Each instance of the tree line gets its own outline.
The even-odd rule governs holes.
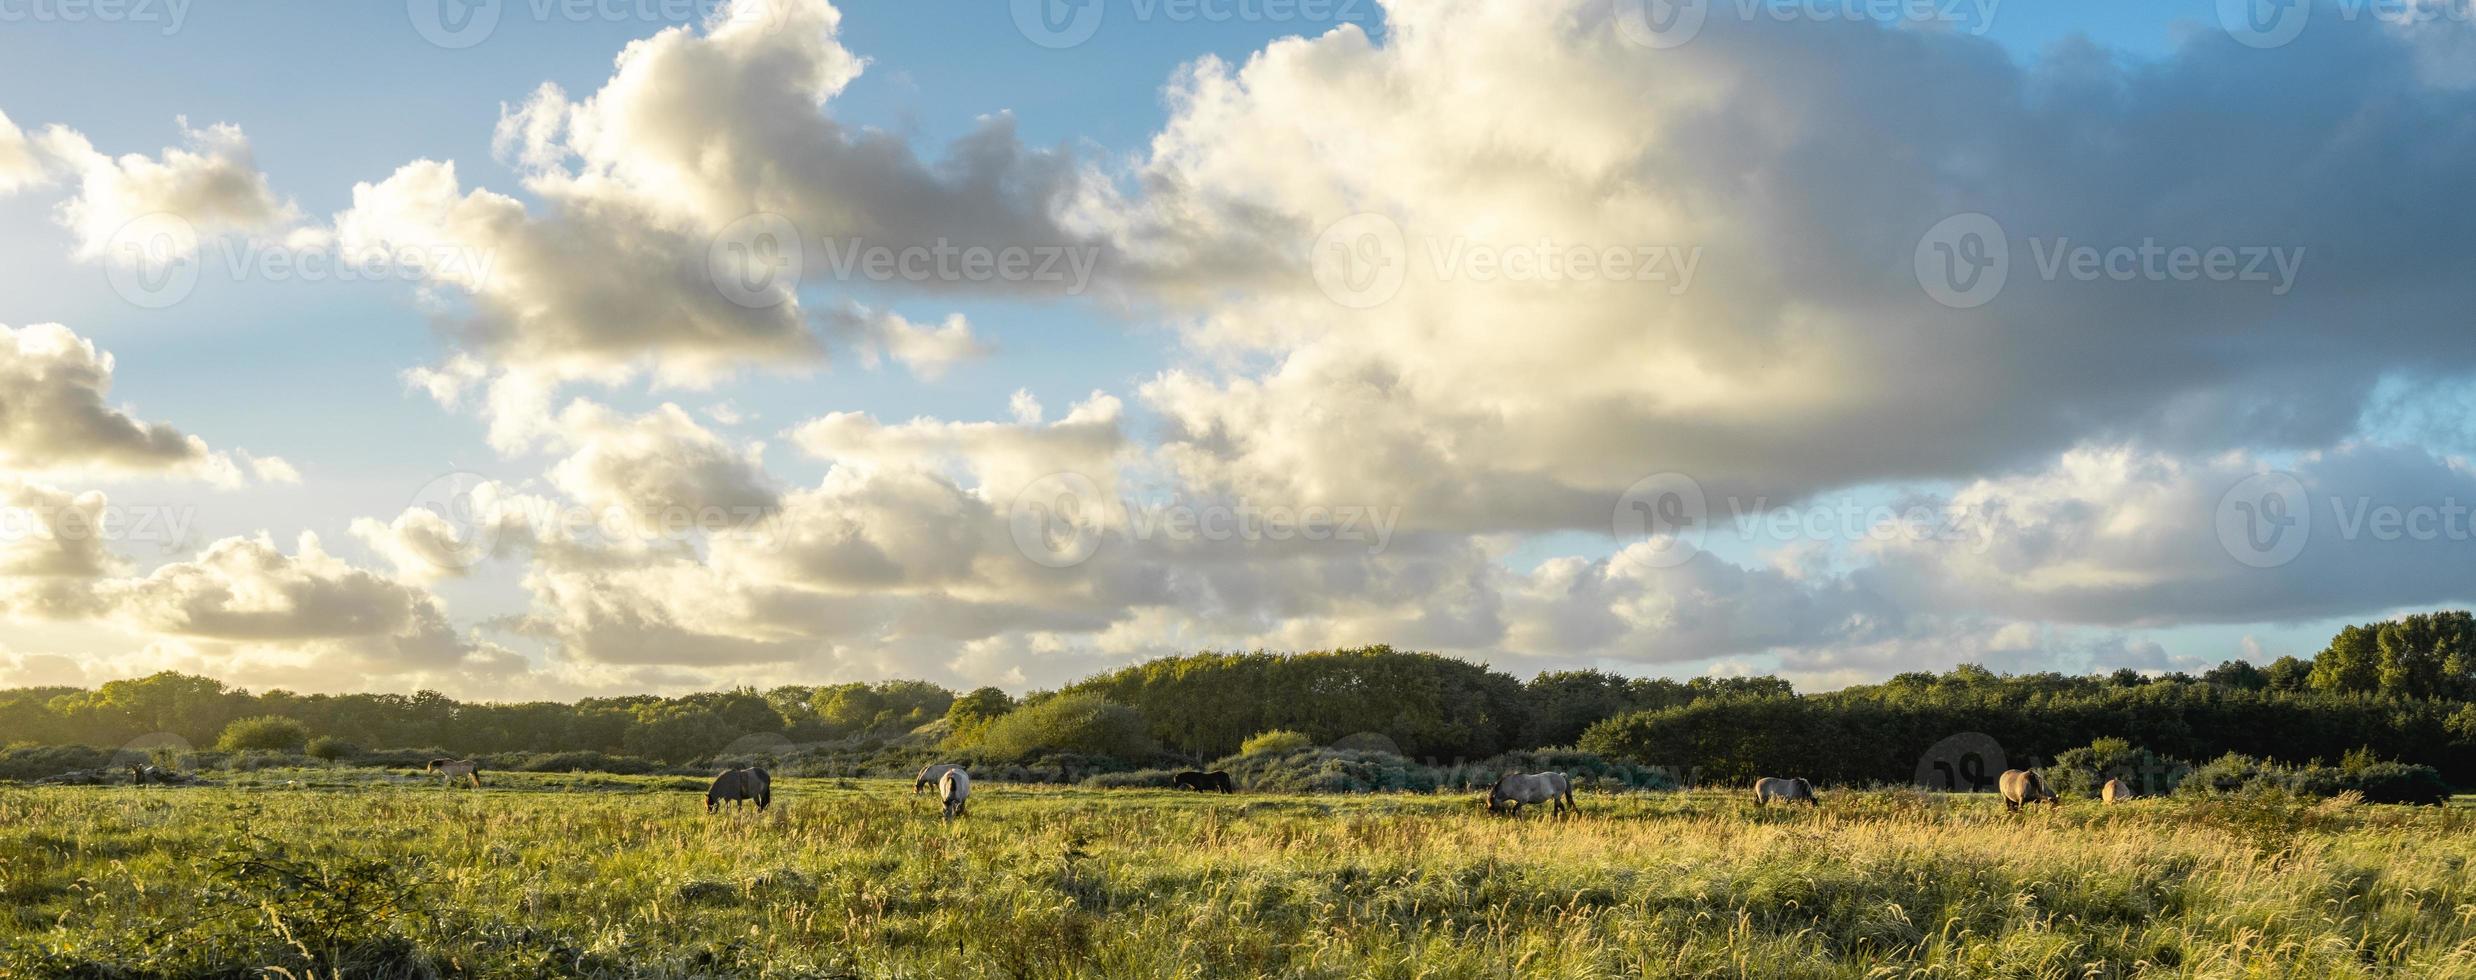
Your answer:
[[[2313,660],[2285,657],[2264,667],[2231,660],[2201,674],[1999,675],[1976,666],[1805,695],[1780,678],[1630,678],[1595,670],[1543,672],[1525,680],[1472,661],[1381,646],[1295,654],[1208,652],[1154,659],[1018,698],[994,687],[962,692],[914,680],[522,703],[464,702],[435,693],[338,695],[238,690],[214,679],[171,672],[97,686],[0,689],[0,739],[15,744],[115,747],[170,736],[200,748],[301,750],[313,738],[333,753],[428,747],[455,754],[598,753],[683,765],[740,753],[858,750],[892,741],[1013,759],[1064,752],[1132,767],[1227,757],[1261,732],[1290,731],[1316,744],[1450,762],[1546,748],[1574,748],[1630,764],[1669,767],[1695,782],[1726,782],[1789,772],[1827,783],[1911,782],[1945,741],[1972,732],[1999,744],[2005,764],[2032,764],[2107,737],[2180,759],[2207,760],[2229,752],[2305,765],[2358,753],[2433,766],[2456,784],[2476,781],[2476,618],[2443,611],[2343,629]]]

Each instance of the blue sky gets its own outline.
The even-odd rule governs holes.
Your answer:
[[[716,378],[663,382],[672,348],[647,348],[628,377],[587,377],[484,345],[458,327],[553,302],[447,283],[236,281],[208,261],[198,287],[168,309],[125,300],[94,258],[72,254],[76,166],[60,163],[39,188],[0,195],[0,325],[58,324],[113,356],[106,402],[204,440],[214,458],[280,457],[298,478],[199,480],[189,471],[95,472],[21,459],[22,475],[70,493],[100,488],[116,503],[184,508],[195,520],[181,541],[120,542],[128,583],[214,543],[267,532],[280,556],[313,531],[343,566],[276,563],[310,591],[353,568],[388,582],[353,586],[419,620],[435,609],[447,632],[405,628],[459,652],[444,662],[383,664],[408,648],[302,623],[296,645],[129,609],[0,625],[0,652],[26,677],[82,678],[166,665],[313,686],[503,684],[544,693],[899,672],[1021,686],[1186,643],[1431,646],[1537,666],[1588,664],[1647,674],[1778,669],[1825,687],[1886,672],[1912,649],[1998,660],[2005,669],[2193,666],[2252,650],[2309,655],[2338,624],[2391,611],[2365,598],[2294,609],[2208,597],[2179,605],[2129,595],[2127,583],[2200,596],[2246,593],[2246,581],[2194,583],[2181,559],[2037,550],[2111,527],[2163,519],[2136,511],[2076,531],[2004,524],[1995,553],[2014,592],[1981,591],[1967,559],[1884,554],[1840,536],[1814,557],[1720,529],[1704,537],[1703,578],[1660,581],[1651,600],[1623,570],[1605,504],[1630,481],[1609,470],[1557,383],[1466,393],[1510,429],[1452,429],[1462,405],[1428,399],[1467,379],[1441,354],[1402,357],[1349,340],[1352,330],[1450,338],[1452,329],[1323,312],[1233,273],[1250,257],[1239,230],[1277,215],[1310,238],[1346,209],[1479,228],[1523,221],[1556,184],[1477,171],[1456,129],[1463,99],[1487,146],[1542,161],[1591,144],[1625,108],[1600,92],[1528,112],[1576,113],[1570,138],[1524,131],[1524,110],[1491,115],[1489,101],[1583,71],[1581,56],[1540,50],[1537,65],[1483,43],[1503,6],[1448,0],[1395,5],[1415,12],[1414,37],[1372,0],[1346,5],[1371,41],[1293,47],[1280,63],[1232,76],[1269,45],[1336,26],[1315,19],[1183,17],[1184,8],[1110,0],[1091,40],[1062,50],[1039,45],[995,2],[846,3],[829,43],[802,56],[865,58],[865,68],[819,110],[842,127],[897,134],[938,193],[962,191],[948,146],[1011,114],[1006,206],[1030,200],[1018,183],[1064,160],[1077,193],[1103,195],[1101,231],[1038,202],[1024,217],[1145,257],[1109,296],[812,282],[795,299],[811,315],[852,302],[923,325],[959,315],[974,351],[876,362],[827,335],[823,362],[747,357]],[[1639,89],[1643,127],[1714,125],[1677,115],[1662,93],[1720,85],[1739,105],[1715,128],[1776,155],[1723,161],[1746,174],[1799,175],[1778,195],[1736,219],[1683,205],[1732,198],[1724,182],[1641,211],[1709,224],[1699,239],[1726,257],[1749,230],[1807,224],[1800,241],[1915,240],[1858,213],[1894,198],[1865,192],[1868,180],[1918,192],[1919,207],[2000,210],[2016,237],[2123,205],[2122,236],[2271,234],[2198,205],[2204,189],[2073,203],[2061,187],[2077,174],[2026,172],[2085,151],[2134,182],[2182,183],[2171,162],[2139,163],[2117,146],[2033,146],[2064,121],[2104,120],[2091,128],[2131,134],[2192,106],[2223,106],[2209,82],[2272,63],[2304,78],[2356,55],[2337,27],[2246,62],[2218,28],[2218,3],[1998,3],[1985,38],[1908,25],[1929,39],[1913,72],[1869,50],[1878,25],[1813,22],[1836,5],[1773,5],[1649,65],[1674,73]],[[331,237],[355,189],[419,160],[454,161],[462,192],[488,190],[519,200],[544,242],[572,233],[546,217],[593,202],[687,199],[677,185],[631,170],[654,156],[554,141],[561,162],[544,170],[493,149],[502,116],[520,111],[543,82],[581,100],[613,79],[614,57],[649,36],[700,43],[702,8],[646,2],[567,8],[507,2],[487,38],[469,47],[440,47],[417,29],[432,0],[302,8],[267,3],[151,9],[140,21],[61,23],[46,6],[18,7],[0,35],[0,112],[27,133],[65,126],[101,152],[169,160],[189,127],[229,124],[245,135],[247,162],[292,215],[209,240],[231,249],[297,232]],[[1167,488],[1176,499],[1318,502],[1358,491],[1410,513],[1403,565],[1288,566],[1277,548],[1172,549],[1037,599],[1051,585],[983,575],[850,589],[839,550],[775,566],[700,537],[663,558],[561,566],[546,549],[436,576],[391,564],[388,546],[355,529],[419,506],[424,485],[457,470],[501,481],[512,492],[622,503],[630,477],[687,459],[678,486],[850,504],[906,466],[937,473],[951,491],[1002,510],[1005,486],[1076,404],[1100,392],[1113,447],[1102,484]],[[2113,366],[2141,376],[2116,397],[2113,381],[1987,402],[1989,426],[2019,433],[2017,449],[1927,419],[1882,429],[1878,451],[1840,453],[1812,426],[1744,431],[1732,449],[1664,443],[1682,418],[1616,420],[1605,445],[1630,446],[1640,475],[1681,459],[1713,493],[1867,507],[1983,496],[2006,521],[2084,519],[2094,500],[2039,496],[2093,473],[2133,472],[2160,501],[2205,491],[2203,477],[2251,466],[2303,471],[2316,491],[2367,458],[2363,447],[2431,450],[2434,479],[2447,480],[2463,411],[2435,408],[2457,372],[2369,352],[2348,378],[2379,385],[2378,408],[2358,419],[2357,383],[2332,381],[2329,418],[2268,420],[2225,386],[2293,369],[2260,360],[2258,376],[2180,365],[2179,346]],[[617,625],[578,621],[573,605],[602,588],[611,610],[640,602],[608,570],[629,563],[714,590],[710,603],[665,608],[637,631],[712,651],[670,662],[610,647]],[[2306,301],[2257,312],[2243,304],[2137,300],[2202,339],[2232,328],[2304,331],[2343,327],[2319,311],[2350,301],[2352,256]],[[1424,105],[1439,141],[1420,158],[1407,131],[1352,153],[1318,116],[1358,111],[1351,98]],[[1723,319],[1749,317],[1736,333],[1682,321],[1674,341],[1724,363],[1777,321],[1752,285],[1732,277],[1714,307],[1680,307]],[[2111,317],[2126,297],[2020,286],[1988,313],[2000,329]],[[1385,409],[1437,426],[1423,435],[1373,430],[1320,442],[1317,430],[1354,430],[1345,375],[1419,387]],[[1606,170],[1599,223],[1663,241],[1677,232],[1608,223],[1695,145],[1639,147],[1643,170]],[[2000,102],[2007,83],[2110,75],[2174,89],[2133,91],[2066,112],[2056,98]],[[1992,380],[2024,363],[2109,367],[2038,339],[1998,352],[1958,339],[1934,346]],[[593,411],[559,418],[517,418],[476,403],[527,378],[550,386],[543,412],[583,400]],[[1760,80],[1848,54],[1838,93],[1762,93]],[[467,401],[443,404],[406,380],[469,355],[481,373]],[[1183,110],[1164,94],[1173,79],[1204,58],[1235,84]],[[2329,255],[2384,217],[2358,213],[2368,228],[2293,210],[2294,228]],[[1606,607],[1558,607],[1560,562],[1593,563]],[[2281,141],[2313,120],[2282,112],[2219,118],[2246,139]],[[1826,295],[1803,308],[1853,322],[1882,314],[1871,296]],[[1519,316],[1600,314],[1570,292],[1503,308]],[[560,183],[598,167],[637,183],[633,198]],[[1358,89],[1350,65],[1458,95]],[[832,413],[860,413],[891,435],[800,430]],[[2037,126],[1985,119],[1983,146],[1951,112],[2047,114]],[[1849,398],[1897,404],[1899,384],[1838,377]],[[1735,126],[1772,113],[1813,127],[1805,140]],[[1190,247],[1196,268],[1138,251],[1126,234]],[[1248,140],[1298,139],[1295,162],[1250,160]],[[1542,7],[1537,17],[1586,23],[1609,16],[1604,3]],[[715,151],[793,173],[799,159],[760,159],[790,140]],[[1691,375],[1659,362],[1641,404],[1655,404]],[[2053,52],[2104,51],[2105,69],[2038,67]],[[1330,105],[1289,104],[1282,82],[1332,86]],[[1903,253],[1815,268],[1906,271]],[[1971,171],[1984,156],[2005,157],[2018,175],[2005,183]],[[1402,152],[1397,173],[1353,172],[1372,156]],[[1913,138],[1916,157],[1898,164],[1865,157]],[[1267,583],[1275,575],[1306,576],[1315,599]],[[2443,85],[2418,95],[2446,115],[2458,91]],[[1466,69],[1405,53],[1430,50],[1473,59]],[[2437,484],[2396,492],[2418,504],[2450,491]],[[1038,421],[1015,419],[1018,392],[1042,407]],[[1009,622],[1004,627],[919,629],[917,623]],[[1178,598],[1110,590],[1153,581]],[[1482,295],[1438,305],[1480,314]],[[2359,96],[2334,82],[2333,113]]]

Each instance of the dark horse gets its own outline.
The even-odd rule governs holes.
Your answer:
[[[1203,792],[1215,791],[1226,794],[1234,792],[1234,783],[1229,773],[1221,770],[1206,772],[1189,770],[1176,773],[1173,778],[1173,785],[1178,788]]]
[[[722,802],[731,801],[737,806],[747,801],[754,801],[762,813],[770,803],[770,777],[765,769],[754,767],[724,771],[714,779],[706,796],[706,808],[709,813],[717,811]]]

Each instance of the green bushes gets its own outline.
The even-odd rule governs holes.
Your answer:
[[[294,719],[278,716],[259,716],[237,720],[225,727],[217,741],[217,748],[224,752],[265,751],[299,752],[310,738],[307,726]]]
[[[362,751],[360,747],[346,740],[332,736],[319,736],[308,740],[306,751],[307,755],[330,763],[334,763],[358,756]]]
[[[1281,755],[1313,747],[1314,741],[1301,732],[1277,729],[1260,733],[1247,739],[1239,750],[1239,755]]]
[[[1019,761],[1042,751],[1065,752],[1130,760],[1142,759],[1157,754],[1157,747],[1146,733],[1143,716],[1133,709],[1094,694],[1074,693],[1056,695],[1025,705],[992,721],[981,733],[976,748],[994,758]]]
[[[2097,797],[2108,779],[2120,780],[2137,796],[2157,796],[2173,792],[2192,768],[2188,763],[2168,758],[2119,738],[2101,738],[2084,747],[2064,751],[2044,773],[2051,789],[2063,794]]]
[[[2368,802],[2431,805],[2447,803],[2452,789],[2432,767],[2352,757],[2344,765],[2291,767],[2237,753],[2228,753],[2193,770],[2181,783],[2181,792],[2191,796],[2255,796],[2278,793],[2331,798],[2352,791]]]

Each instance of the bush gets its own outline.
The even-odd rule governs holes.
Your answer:
[[[307,727],[297,720],[279,716],[259,716],[234,721],[224,729],[217,743],[217,749],[228,752],[258,750],[299,752],[310,738]]]
[[[2329,798],[2353,791],[2367,802],[2425,805],[2444,805],[2453,791],[2436,770],[2429,766],[2355,759],[2343,767],[2317,766],[2294,768],[2236,753],[2229,753],[2194,770],[2182,783],[2179,791],[2188,795],[2258,797],[2288,794]]]
[[[2122,780],[2138,796],[2154,796],[2172,793],[2193,768],[2190,764],[2163,756],[2119,738],[2099,738],[2086,747],[2070,749],[2058,754],[2055,764],[2045,772],[2051,788],[2059,794],[2099,797],[2107,779]]]
[[[0,779],[27,781],[57,776],[74,771],[101,770],[110,764],[112,754],[103,750],[84,746],[45,746],[16,744],[0,752]]]
[[[1276,729],[1259,733],[1245,740],[1242,744],[1239,754],[1244,756],[1261,755],[1281,755],[1313,747],[1315,743],[1305,734],[1289,730]]]
[[[595,772],[628,775],[654,774],[667,768],[655,761],[633,756],[622,756],[592,751],[574,751],[529,755],[501,761],[501,767],[518,771],[555,773],[578,772]]]
[[[1104,789],[1167,788],[1172,787],[1175,772],[1167,769],[1143,769],[1128,771],[1096,774],[1083,780],[1082,785],[1088,788]]]
[[[1156,754],[1157,749],[1145,732],[1144,719],[1133,709],[1093,694],[1063,694],[1023,706],[992,721],[981,734],[978,747],[993,758],[1022,760],[1044,750],[1126,759],[1141,759]]]
[[[358,745],[334,736],[321,736],[308,740],[306,754],[329,763],[333,763],[359,756],[362,750]]]

